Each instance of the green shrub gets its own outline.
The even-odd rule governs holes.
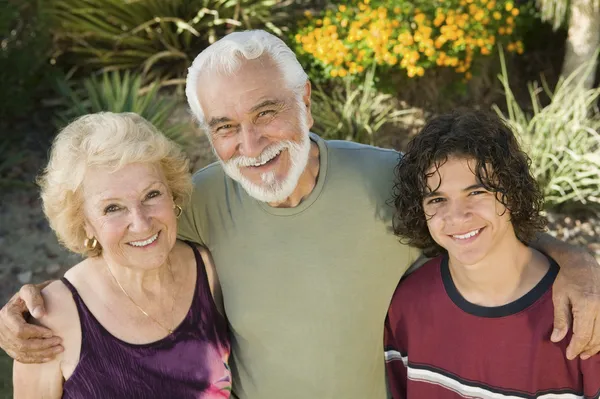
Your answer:
[[[53,70],[49,62],[50,44],[48,37],[46,21],[39,8],[37,0],[0,0],[0,88],[0,128],[6,129],[20,118],[29,117],[39,104],[46,91],[50,89]]]
[[[327,90],[317,86],[313,92],[312,100],[313,104],[311,108],[315,121],[314,131],[324,138],[331,139],[349,140],[374,145],[377,134],[385,124],[398,122],[402,116],[414,112],[413,110],[398,110],[392,96],[378,92],[374,85],[375,68],[371,68],[366,74],[363,82],[356,84],[348,77],[344,78],[344,85],[335,85]]]
[[[566,79],[559,81],[553,93],[544,85],[544,90],[550,98],[550,103],[543,108],[539,99],[540,88],[538,84],[529,84],[531,100],[532,114],[526,113],[517,102],[509,84],[508,74],[503,56],[501,54],[502,72],[500,79],[505,91],[507,115],[503,114],[498,107],[494,106],[495,110],[508,122],[520,139],[521,143],[532,159],[532,171],[544,193],[547,208],[554,208],[558,206],[600,205],[600,126],[600,115],[597,110],[596,106],[600,93],[600,88],[588,90],[583,89],[582,83],[591,72],[590,65],[585,65]]]
[[[13,140],[2,139],[4,140],[0,140],[0,189],[4,189],[12,187],[34,187],[33,182],[27,182],[11,176],[13,169],[22,165],[25,161],[29,152],[28,150],[21,148],[21,146]]]
[[[516,31],[525,13],[529,15],[532,9],[531,5],[515,6],[512,1],[480,0],[451,0],[440,2],[425,0],[348,0],[339,2],[337,8],[326,10],[314,18],[308,14],[309,20],[294,36],[297,52],[313,57],[325,77],[332,77],[363,74],[373,62],[383,70],[404,70],[409,77],[423,76],[428,68],[449,67],[469,80],[473,61],[476,57],[490,55],[497,41],[505,44],[510,51],[523,53],[523,45]]]
[[[280,34],[280,30],[271,22],[272,9],[280,0],[142,0],[134,1],[112,0],[48,0],[49,12],[54,16],[55,24],[54,35],[58,45],[57,56],[59,61],[70,65],[95,70],[136,69],[148,75],[149,80],[175,79],[171,83],[180,83],[193,59],[202,49],[225,34],[238,28],[242,29],[266,27]]]
[[[172,124],[169,119],[179,101],[175,99],[158,95],[159,85],[155,83],[145,88],[142,87],[142,76],[126,72],[113,71],[106,72],[99,76],[93,76],[80,82],[71,82],[62,80],[57,82],[57,90],[62,98],[58,113],[56,124],[58,128],[63,127],[75,118],[86,114],[104,111],[119,112],[134,112],[144,117],[168,137],[180,143],[185,144],[184,130],[188,127],[185,123]],[[73,88],[80,85],[79,89]]]

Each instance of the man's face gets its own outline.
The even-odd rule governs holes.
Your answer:
[[[495,193],[486,190],[473,172],[477,163],[471,159],[451,157],[435,171],[433,167],[428,171],[429,177],[427,182],[430,192],[424,196],[423,207],[430,233],[435,241],[448,251],[450,257],[453,261],[465,266],[477,265],[489,256],[493,256],[493,252],[509,240],[517,240],[510,219],[510,212],[497,199]]]
[[[198,87],[198,98],[204,114],[214,152],[222,163],[225,171],[230,177],[239,182],[248,194],[261,201],[268,202],[279,202],[290,196],[296,187],[299,178],[307,164],[310,147],[309,130],[313,122],[310,112],[310,87],[307,83],[304,95],[301,99],[286,84],[278,69],[267,56],[255,60],[245,61],[239,70],[231,75],[217,74],[200,76]]]

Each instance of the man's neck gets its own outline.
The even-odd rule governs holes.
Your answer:
[[[297,206],[306,198],[310,195],[315,188],[319,173],[320,166],[319,147],[315,142],[311,141],[311,145],[308,162],[306,167],[299,179],[295,190],[291,195],[281,202],[273,203],[269,203],[270,207],[283,208],[293,208]]]
[[[454,284],[462,296],[469,302],[482,306],[492,307],[505,305],[520,298],[534,288],[546,273],[549,267],[547,259],[542,254],[520,242],[514,236],[514,240],[507,240],[499,245],[479,263],[475,265],[462,265],[450,256],[449,267]]]

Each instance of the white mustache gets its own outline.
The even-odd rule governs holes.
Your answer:
[[[286,141],[276,143],[268,147],[257,157],[253,157],[239,156],[235,158],[228,161],[227,163],[238,168],[242,167],[257,166],[264,164],[277,156],[281,152],[285,149],[290,147],[291,143]]]

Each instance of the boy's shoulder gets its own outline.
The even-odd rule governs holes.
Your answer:
[[[445,295],[440,269],[443,256],[439,256],[428,260],[425,264],[409,275],[403,278],[398,285],[392,299],[392,304],[397,303],[402,303],[405,309],[406,304],[416,304],[417,302],[421,305],[431,300],[435,301],[441,294]]]

